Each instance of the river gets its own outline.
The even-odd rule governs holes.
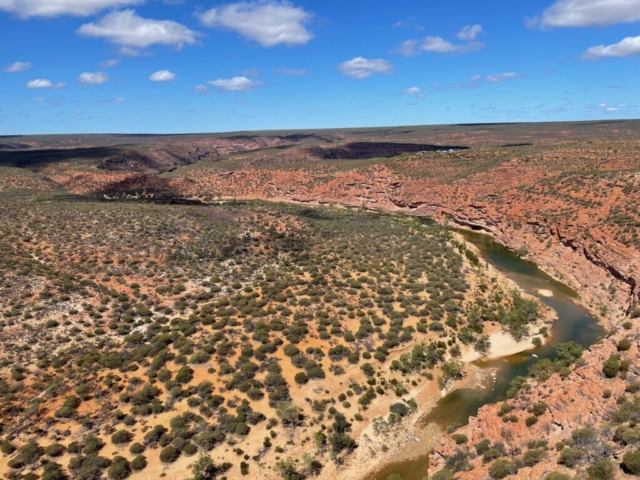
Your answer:
[[[475,362],[481,368],[495,368],[497,372],[496,382],[489,388],[455,390],[440,400],[436,406],[424,417],[417,422],[424,426],[433,422],[445,428],[456,423],[467,424],[469,417],[475,416],[481,406],[505,400],[509,382],[518,375],[526,376],[528,368],[540,359],[555,357],[554,343],[573,341],[586,348],[597,342],[604,332],[602,328],[588,311],[575,302],[577,295],[573,290],[552,278],[541,270],[534,264],[518,257],[515,253],[498,243],[489,235],[474,231],[454,229],[482,252],[483,259],[516,283],[526,292],[536,296],[537,290],[544,289],[554,292],[552,297],[540,297],[540,301],[555,310],[558,316],[551,329],[551,341],[541,347],[497,360]],[[406,462],[389,465],[372,476],[370,480],[386,480],[390,474],[398,474],[405,480],[421,480],[427,476],[428,462],[428,452],[425,456]]]

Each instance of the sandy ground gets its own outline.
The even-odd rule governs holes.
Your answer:
[[[544,336],[538,335],[532,335],[520,341],[516,341],[507,333],[500,331],[489,335],[491,348],[487,355],[484,356],[477,352],[470,346],[465,346],[462,350],[462,355],[461,360],[468,363],[478,360],[482,358],[489,359],[495,359],[505,357],[526,351],[535,348],[532,342],[532,338],[536,337],[540,338],[543,344],[547,342]]]
[[[344,465],[335,465],[328,453],[316,452],[324,467],[317,480],[349,480],[370,479],[388,465],[409,461],[426,455],[435,444],[442,433],[441,427],[434,424],[422,425],[420,420],[431,411],[442,396],[460,388],[486,388],[492,380],[493,370],[484,370],[471,363],[482,357],[470,347],[462,346],[462,360],[467,363],[464,378],[447,386],[446,391],[438,389],[437,381],[418,376],[416,385],[412,387],[405,377],[408,392],[403,399],[415,398],[418,407],[416,411],[384,433],[376,434],[372,420],[377,417],[387,417],[390,405],[402,400],[394,395],[379,396],[363,414],[365,422],[353,422],[353,435],[357,440],[359,447]],[[237,467],[241,458],[232,451],[233,446],[226,444],[210,452],[216,462],[232,461],[236,467],[226,474],[230,480],[237,478],[251,478],[276,479],[281,477],[273,468],[278,459],[290,457],[300,459],[302,452],[312,450],[303,444],[320,425],[308,425],[291,431],[281,426],[277,428],[279,440],[286,439],[291,440],[292,444],[283,445],[282,440],[275,443],[285,446],[285,453],[279,454],[272,449],[257,462],[249,460],[250,472],[248,477],[241,477]],[[345,374],[330,381],[312,382],[304,386],[297,386],[293,380],[294,370],[287,359],[281,358],[285,376],[292,387],[293,397],[299,399],[338,394],[351,379],[362,377],[358,366],[347,366]],[[144,480],[163,477],[167,480],[182,480],[190,475],[189,466],[197,457],[182,456],[169,467],[157,461],[158,452],[147,451],[149,466],[143,471],[132,475],[132,480]],[[491,348],[486,358],[498,358],[511,355],[534,348],[531,340],[535,335],[518,342],[502,331],[499,324],[487,325],[485,331],[490,336]],[[470,279],[473,289],[481,282],[487,284],[496,283],[505,291],[517,288],[516,284],[502,275],[490,265],[479,274]],[[143,425],[168,424],[170,419],[188,408],[185,401],[176,404],[173,411],[151,417],[133,429],[137,442],[144,436]],[[251,456],[256,455],[262,448],[262,439],[268,435],[264,424],[252,427],[252,434],[241,442],[242,449]],[[109,456],[117,452],[131,459],[135,456],[128,453],[128,446],[116,447],[108,441],[103,453]],[[207,379],[215,379],[206,371],[207,365],[193,366],[195,383]],[[531,332],[537,332],[543,323],[549,323],[556,312],[547,309],[540,324],[532,327]],[[264,400],[251,403],[256,411],[269,412],[268,416],[274,416]],[[393,352],[395,358],[412,348],[411,343]],[[352,406],[345,412],[349,419],[358,409],[357,403],[352,401]],[[325,358],[321,361],[326,371],[329,366],[329,359]],[[175,371],[178,367],[170,362],[169,366]],[[65,455],[62,463],[67,464],[68,460]],[[476,250],[473,246],[467,243],[469,249]]]

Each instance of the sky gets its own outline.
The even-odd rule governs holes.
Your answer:
[[[524,122],[638,118],[640,111],[640,0],[366,0],[260,0],[243,2],[168,0],[0,0],[0,135],[70,133],[181,133],[493,122]]]

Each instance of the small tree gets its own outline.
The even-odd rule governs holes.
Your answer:
[[[116,445],[129,443],[132,440],[133,436],[128,430],[122,429],[113,434],[111,438],[112,443],[116,444]]]
[[[121,456],[116,456],[114,459],[112,464],[108,471],[108,478],[115,480],[121,480],[127,478],[131,473],[131,467],[128,460]]]
[[[483,355],[487,354],[491,348],[491,343],[488,335],[481,335],[473,342],[473,347],[475,351]]]
[[[44,466],[44,470],[42,476],[42,480],[66,480],[69,478],[63,470],[61,465],[55,462],[49,462]],[[26,478],[25,476],[21,478]]]
[[[216,466],[211,457],[205,455],[201,455],[196,462],[190,465],[190,467],[193,476],[187,480],[215,480],[222,473],[230,468],[231,464],[224,464],[220,466]]]
[[[298,425],[304,417],[303,416],[303,410],[291,402],[278,402],[276,409],[276,413],[280,418],[284,424],[286,424],[292,428]]]
[[[517,470],[515,466],[511,461],[504,459],[499,459],[492,464],[489,469],[489,474],[492,478],[500,480],[510,475],[515,474]]]
[[[606,378],[614,378],[618,374],[620,367],[620,356],[612,354],[603,364],[603,372]]]
[[[169,445],[163,449],[160,453],[160,460],[164,463],[172,463],[176,461],[179,457],[181,452],[174,447],[173,445]]]
[[[360,367],[367,377],[371,378],[375,374],[375,370],[373,366],[369,363],[367,363],[369,362],[365,363]]]
[[[278,461],[275,467],[279,474],[282,476],[283,480],[304,480],[305,476],[297,471],[295,463],[293,459],[289,457],[285,460]]]

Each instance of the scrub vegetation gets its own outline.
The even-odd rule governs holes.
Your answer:
[[[329,462],[342,463],[360,446],[353,432],[356,422],[374,422],[368,411],[380,401],[390,403],[388,416],[375,418],[380,430],[400,421],[418,408],[409,391],[432,383],[442,388],[465,375],[465,366],[459,359],[462,348],[486,352],[491,348],[485,327],[502,328],[518,340],[529,335],[540,314],[538,303],[506,289],[487,275],[482,262],[444,227],[354,210],[233,202],[215,205],[158,204],[143,200],[111,201],[13,190],[0,198],[0,342],[2,346],[0,392],[2,471],[7,479],[155,478],[176,471],[195,479],[251,476],[264,467],[288,479],[314,476]],[[307,437],[294,441],[291,432],[303,429]]]

